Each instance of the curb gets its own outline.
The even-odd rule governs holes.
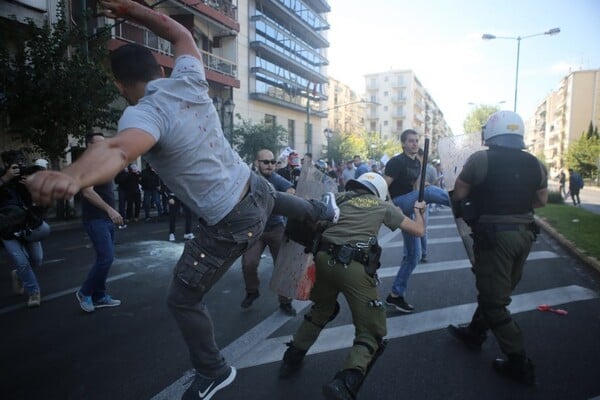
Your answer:
[[[588,255],[584,252],[575,246],[575,244],[567,239],[561,234],[557,231],[544,220],[536,215],[534,217],[539,226],[548,234],[556,240],[566,250],[584,264],[600,272],[600,262],[595,258]]]

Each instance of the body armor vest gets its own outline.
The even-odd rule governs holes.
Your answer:
[[[478,215],[506,215],[521,214],[532,212],[532,202],[539,187],[542,178],[538,160],[530,154],[519,150],[499,148],[491,148],[487,151],[488,159],[487,175],[483,182],[472,189],[472,197]]]

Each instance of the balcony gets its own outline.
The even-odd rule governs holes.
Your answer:
[[[399,96],[394,96],[391,98],[391,102],[395,104],[399,104],[398,103],[402,104],[406,103],[406,99],[407,100],[405,96],[403,96],[397,95]]]
[[[283,67],[294,73],[307,79],[312,82],[321,83],[328,83],[328,78],[317,71],[291,58],[285,54],[283,54],[276,48],[267,43],[256,40],[251,42],[250,43],[250,48],[254,50],[258,56],[272,63]]]
[[[158,53],[158,62],[162,65],[172,69],[174,60],[172,58],[172,47],[170,42],[157,36],[152,32],[146,28],[129,21],[126,21],[112,27],[112,37],[120,41],[140,44]],[[207,79],[225,85],[239,88],[240,84],[238,77],[237,64],[231,61],[205,51],[199,51],[202,53]],[[111,43],[108,47],[112,50],[120,46],[118,43]]]
[[[304,12],[309,14],[309,18],[302,15],[302,12],[293,10],[293,6],[297,4],[304,4],[298,0],[257,0],[257,15],[260,15],[261,12],[277,22],[282,26],[284,26],[311,46],[315,48],[324,48],[329,47],[329,41],[318,31],[329,29],[329,24],[324,19],[313,12],[305,5],[303,5]]]

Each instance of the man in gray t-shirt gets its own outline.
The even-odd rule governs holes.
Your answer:
[[[271,213],[280,214],[289,218],[312,221],[325,220],[336,222],[340,214],[332,194],[328,194],[328,205],[315,201],[308,201],[292,195],[278,192],[263,178],[251,173],[248,167],[225,139],[209,93],[200,52],[189,30],[174,20],[132,0],[100,0],[103,14],[110,18],[124,18],[149,28],[157,35],[171,42],[175,62],[171,78],[162,78],[163,71],[148,48],[135,44],[126,44],[111,53],[111,65],[118,89],[131,106],[126,109],[119,123],[117,136],[101,142],[87,150],[78,160],[62,171],[49,171],[32,175],[27,183],[35,202],[48,205],[53,198],[70,198],[82,188],[109,181],[129,163],[144,154],[146,159],[177,197],[200,217],[199,236],[187,241],[182,255],[176,264],[168,296],[168,305],[177,322],[189,349],[192,362],[197,374],[183,398],[209,398],[235,380],[236,370],[227,363],[215,343],[212,319],[201,299],[242,253],[259,238]]]

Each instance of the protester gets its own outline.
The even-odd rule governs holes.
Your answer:
[[[90,313],[99,308],[120,306],[121,300],[113,299],[106,291],[106,283],[109,271],[114,259],[115,252],[114,245],[115,225],[123,225],[123,219],[120,213],[114,209],[115,204],[113,183],[111,179],[106,183],[82,189],[82,221],[89,238],[94,248],[96,259],[85,280],[76,294],[80,306],[83,311]],[[86,146],[91,147],[105,140],[102,133],[92,133],[86,136]]]
[[[410,128],[402,132],[401,137],[403,152],[391,158],[385,165],[384,176],[389,186],[390,195],[395,205],[401,208],[404,214],[408,216],[413,216],[412,204],[418,199],[419,193],[417,189],[418,178],[421,172],[421,163],[417,157],[419,149],[419,140],[418,133]],[[421,258],[421,240],[402,230],[404,245],[404,256],[389,295],[386,299],[386,303],[392,306],[397,310],[406,313],[414,312],[414,306],[406,301],[405,296],[409,279],[414,269]],[[437,186],[426,184],[424,190],[424,199],[428,204],[433,203],[445,205],[449,205],[450,201],[448,193]]]
[[[159,216],[163,214],[162,205],[160,194],[161,187],[160,184],[160,179],[150,164],[146,163],[146,167],[142,172],[140,182],[143,193],[143,205],[146,221],[150,221],[150,209],[153,203]]]
[[[314,303],[294,335],[284,355],[279,374],[281,378],[286,378],[298,371],[307,352],[314,343],[327,323],[333,320],[339,311],[338,295],[342,293],[350,308],[355,329],[354,342],[341,370],[335,374],[334,379],[323,386],[323,393],[327,399],[355,399],[367,373],[386,347],[383,338],[387,334],[385,309],[378,296],[376,271],[379,266],[379,258],[381,249],[375,241],[382,224],[393,230],[400,228],[420,237],[424,232],[423,214],[425,202],[416,202],[413,207],[417,210],[415,221],[405,217],[399,208],[386,201],[388,191],[386,181],[378,174],[368,172],[357,179],[353,179],[346,183],[346,192],[337,195],[336,200],[341,212],[338,224],[329,226],[324,230],[316,257],[316,280],[309,298]]]
[[[172,242],[176,241],[175,231],[177,218],[181,210],[183,211],[184,219],[184,231],[183,240],[188,240],[196,238],[192,231],[192,212],[189,207],[188,207],[177,198],[175,194],[165,185],[163,185],[163,192],[168,196],[169,222],[169,235],[168,240]]]
[[[1,156],[3,167],[0,171],[0,237],[9,257],[15,268],[11,272],[13,292],[19,295],[28,295],[27,307],[37,307],[41,305],[41,290],[34,270],[42,265],[43,258],[43,248],[40,240],[49,235],[49,227],[43,220],[44,210],[39,207],[34,206],[29,192],[22,182],[29,173],[39,170],[39,166],[33,168],[25,166],[25,156],[21,151],[15,150],[2,152]]]
[[[285,225],[285,220],[283,216],[273,214],[268,219],[261,237],[246,251],[242,257],[242,269],[246,291],[246,295],[241,304],[242,308],[249,308],[260,295],[259,289],[260,285],[258,274],[258,269],[263,251],[268,246],[271,254],[274,266],[283,240]],[[291,183],[279,175],[273,170],[276,163],[273,153],[267,149],[262,149],[257,152],[255,159],[255,166],[257,173],[270,182],[277,191],[291,193],[292,195],[295,191]],[[295,316],[296,312],[291,303],[293,299],[279,295],[279,307],[282,312],[289,316]]]
[[[566,175],[564,171],[562,169],[559,175],[559,193],[561,193],[562,197],[564,198],[568,197],[566,195]]]
[[[344,169],[342,173],[342,184],[344,185],[351,180],[355,178],[356,170],[356,168],[355,168],[352,160],[348,160],[346,163],[346,167]]]
[[[571,196],[574,207],[581,204],[579,195],[580,191],[584,186],[584,182],[580,174],[576,172],[571,168],[569,168],[569,192]]]
[[[361,161],[361,159],[360,155],[355,155],[353,158],[353,164],[355,168],[355,176],[352,178],[357,178],[363,174],[367,172],[369,172],[369,166],[365,163]]]
[[[483,129],[483,142],[489,149],[476,152],[470,156],[456,180],[452,200],[454,208],[470,225],[473,235],[474,263],[472,269],[474,273],[478,292],[477,307],[469,324],[460,326],[450,325],[447,330],[470,349],[479,350],[486,339],[488,330],[492,331],[506,359],[499,358],[494,361],[493,366],[496,371],[526,385],[535,385],[534,365],[526,355],[522,333],[507,307],[511,302],[511,294],[521,280],[523,268],[538,231],[534,221],[534,208],[543,207],[547,201],[547,173],[543,164],[534,156],[524,151],[524,125],[520,115],[509,111],[500,111],[491,115]]]
[[[219,123],[219,118],[210,96],[200,52],[189,30],[171,18],[132,0],[99,0],[100,11],[109,18],[126,19],[151,30],[158,36],[171,41],[174,63],[170,78],[160,79],[163,71],[148,48],[130,42],[111,52],[111,65],[118,89],[131,106],[126,108],[119,122],[118,135],[90,147],[73,163],[61,171],[44,171],[32,175],[27,183],[36,202],[47,204],[54,198],[70,198],[81,189],[110,180],[128,163],[143,155],[171,190],[200,218],[199,233],[195,239],[186,241],[182,255],[175,267],[168,296],[168,303],[190,351],[191,360],[196,371],[193,382],[184,394],[184,399],[213,397],[215,393],[233,382],[237,371],[226,362],[215,343],[212,319],[203,301],[204,296],[242,253],[261,236],[268,216],[273,213],[301,220],[337,220],[339,212],[332,194],[326,196],[327,202],[308,201],[286,193],[276,192],[268,182],[252,172],[226,140]]]

